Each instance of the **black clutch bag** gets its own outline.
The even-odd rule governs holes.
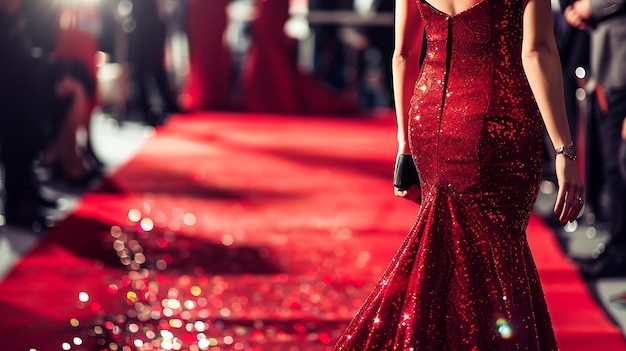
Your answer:
[[[394,177],[393,182],[395,187],[401,190],[408,190],[411,186],[415,185],[419,186],[420,184],[418,174],[413,160],[411,154],[400,154],[397,159],[394,172]]]

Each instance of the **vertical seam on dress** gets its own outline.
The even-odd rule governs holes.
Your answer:
[[[439,181],[440,171],[439,173],[440,165],[440,158],[439,149],[441,140],[442,126],[442,122],[446,100],[447,91],[449,82],[449,77],[452,55],[452,18],[448,15],[446,19],[448,27],[448,31],[446,41],[446,65],[442,93],[441,107],[439,112],[439,116],[437,132],[436,155],[437,155],[436,162],[436,184],[440,185]]]
[[[490,116],[491,103],[492,99],[494,80],[494,65],[494,40],[492,36],[494,31],[494,26],[493,23],[490,27],[489,40],[491,45],[491,49],[489,53],[490,76],[488,89],[487,102],[483,116],[484,117],[481,129],[481,138],[478,143],[477,150],[477,159],[479,166],[479,176],[481,180],[480,185],[480,200],[482,204],[484,194],[483,189],[483,184],[482,179],[484,172],[484,165],[479,157],[482,149],[482,142],[484,141],[484,137],[483,132],[484,132],[488,116]],[[487,3],[492,18],[493,16],[491,3]]]

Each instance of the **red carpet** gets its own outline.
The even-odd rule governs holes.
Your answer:
[[[393,119],[375,120],[197,114],[174,118],[143,146],[139,154],[107,180],[100,190],[86,195],[72,215],[61,223],[20,262],[0,285],[0,349],[4,351],[116,350],[331,350],[334,342],[374,284],[411,225],[418,206],[391,196],[391,177],[396,146]],[[562,351],[626,350],[624,339],[594,302],[572,264],[562,254],[549,229],[534,219],[528,233],[543,282]]]

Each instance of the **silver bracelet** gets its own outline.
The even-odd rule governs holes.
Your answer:
[[[575,160],[577,156],[575,147],[573,143],[569,143],[571,144],[561,146],[555,149],[555,152],[558,156],[558,154],[562,154],[563,155],[571,160]]]

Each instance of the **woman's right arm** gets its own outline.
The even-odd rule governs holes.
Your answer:
[[[395,109],[397,124],[397,133],[398,149],[397,162],[401,154],[410,154],[408,125],[409,107],[409,102],[416,79],[419,72],[419,62],[423,29],[422,23],[414,0],[396,0],[395,17],[395,30],[394,34],[395,40],[394,51],[392,59],[393,88]],[[418,199],[420,191],[413,186],[408,189],[400,189],[394,186],[394,195],[413,200]],[[398,162],[395,167],[398,168]]]
[[[406,154],[410,153],[408,142],[408,119],[409,101],[419,70],[419,62],[421,46],[421,42],[423,37],[423,26],[414,0],[396,0],[395,17],[395,43],[392,61],[393,85],[395,111],[396,115],[398,131],[398,154]]]
[[[528,81],[530,85],[547,130],[554,147],[569,145],[572,141],[566,114],[560,60],[552,28],[551,7],[550,0],[528,0],[524,10],[523,27],[522,60]],[[562,222],[572,221],[576,218],[582,206],[580,202],[584,196],[584,187],[575,161],[562,154],[558,154],[555,162],[556,172],[559,184],[559,190],[554,211]]]

